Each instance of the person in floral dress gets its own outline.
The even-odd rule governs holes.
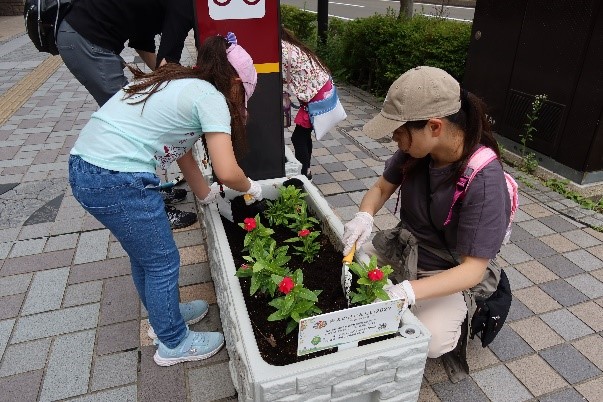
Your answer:
[[[285,28],[282,28],[282,55],[283,77],[285,89],[297,97],[301,104],[294,121],[296,125],[291,138],[296,159],[302,164],[302,173],[311,179],[310,166],[312,151],[312,139],[311,134],[313,129],[307,109],[309,101],[316,101],[326,98],[333,88],[329,69],[325,65],[312,50],[295,37],[293,33]]]

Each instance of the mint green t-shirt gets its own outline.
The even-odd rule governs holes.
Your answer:
[[[84,127],[70,153],[79,156],[87,162],[106,169],[124,172],[146,172],[155,173],[157,168],[167,169],[171,163],[186,153],[200,137],[203,133],[214,132],[231,133],[231,117],[225,98],[214,86],[203,80],[190,78],[175,80],[163,85],[161,89],[147,99],[145,103],[131,104],[142,97],[138,95],[127,99],[123,99],[125,92],[121,90],[96,112],[92,114],[90,121]]]

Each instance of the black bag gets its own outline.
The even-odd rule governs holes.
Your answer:
[[[56,44],[56,32],[62,20],[71,6],[73,0],[25,0],[24,13],[25,24],[27,33],[37,49],[41,52],[46,52],[55,55],[59,54]]]
[[[481,333],[480,337],[483,348],[492,342],[502,327],[507,317],[512,301],[512,297],[510,284],[504,270],[501,270],[500,279],[496,290],[491,296],[484,300],[476,300],[477,308],[471,320],[471,331],[470,338],[473,339],[476,334]]]

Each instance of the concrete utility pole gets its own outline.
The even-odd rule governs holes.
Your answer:
[[[317,13],[317,23],[318,37],[319,45],[325,45],[327,40],[328,22],[328,0],[318,0]]]
[[[400,18],[404,17],[411,18],[413,14],[414,2],[413,0],[400,0],[399,18]]]

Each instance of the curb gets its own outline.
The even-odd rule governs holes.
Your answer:
[[[466,7],[475,8],[476,4],[476,0],[439,0],[441,1],[435,0],[427,0],[423,1],[417,1],[414,3],[421,3],[432,4],[436,6],[440,5],[447,6],[462,7]]]

